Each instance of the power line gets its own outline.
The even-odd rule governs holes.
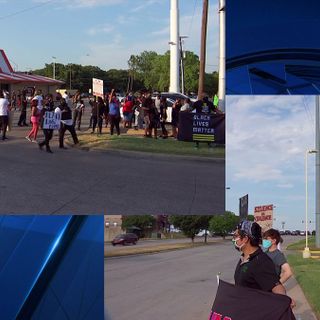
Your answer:
[[[192,26],[195,13],[197,2],[197,0],[195,0],[194,4],[194,8],[192,18],[190,23],[189,30],[188,34],[190,35],[191,30]]]
[[[314,126],[314,119],[312,114],[309,108],[309,107],[306,102],[306,95],[305,97],[304,95],[302,100],[304,105],[305,111],[307,115],[307,119],[312,123],[312,126]]]
[[[57,1],[55,0],[48,0],[48,1],[41,3],[37,5],[32,6],[18,11],[14,12],[4,16],[0,16],[0,20],[2,20],[19,14],[35,9],[46,5],[52,2]]]

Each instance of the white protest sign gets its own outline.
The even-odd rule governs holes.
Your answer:
[[[94,78],[92,78],[92,82],[93,94],[95,96],[102,97],[102,99],[104,95],[103,84],[103,80],[98,79]]]
[[[51,129],[56,130],[60,129],[61,113],[56,113],[53,111],[46,111],[44,115],[43,129]]]

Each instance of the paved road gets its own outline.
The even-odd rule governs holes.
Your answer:
[[[8,135],[9,140],[0,143],[0,214],[23,214],[30,213],[63,214],[67,213],[78,214],[189,214],[212,214],[224,211],[225,193],[224,183],[225,179],[224,162],[205,159],[200,160],[187,158],[151,155],[140,153],[111,152],[88,152],[71,148],[67,150],[58,150],[56,136],[52,144],[53,155],[39,151],[36,144],[28,142],[24,138],[28,129],[15,127]],[[14,123],[18,122],[15,117]]]
[[[229,282],[233,282],[234,269],[239,257],[229,240],[216,245],[149,255],[131,256],[105,259],[105,304],[111,318],[119,320],[132,319],[146,320],[153,319],[198,320],[207,320],[217,289],[216,275],[221,271],[221,279]],[[301,320],[314,320],[315,318],[310,311],[310,308],[293,278],[289,283],[288,294],[297,300],[297,306],[295,313],[302,316]],[[298,237],[285,237],[285,245],[293,241],[297,241]]]

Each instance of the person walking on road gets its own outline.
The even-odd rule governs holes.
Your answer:
[[[72,117],[72,111],[71,109],[64,99],[62,99],[61,104],[56,108],[55,109],[55,113],[60,113],[61,117],[61,123],[59,131],[59,148],[63,149],[67,149],[64,145],[64,136],[67,129],[70,133],[73,139],[75,145],[79,143],[77,135],[75,129]]]
[[[46,151],[49,153],[53,153],[50,147],[49,143],[53,136],[53,129],[45,129],[43,128],[43,124],[44,120],[45,112],[53,112],[54,110],[54,104],[53,100],[52,95],[48,95],[46,98],[44,106],[41,110],[40,117],[41,126],[43,129],[44,139],[43,141],[38,143],[39,149],[42,150],[44,145],[45,147],[46,145]]]
[[[275,229],[270,229],[265,231],[263,235],[263,239],[262,246],[266,254],[271,258],[274,263],[276,272],[280,278],[280,282],[283,284],[292,276],[292,272],[290,266],[287,261],[284,255],[277,247],[281,240],[281,237],[279,231]]]
[[[27,140],[31,142],[36,142],[38,132],[39,128],[40,114],[40,112],[37,106],[38,106],[38,101],[35,99],[34,98],[31,102],[31,118],[32,128],[28,135],[26,137]]]

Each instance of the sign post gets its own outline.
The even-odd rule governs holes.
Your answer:
[[[103,80],[98,79],[94,78],[92,78],[92,87],[93,95],[95,96],[102,97],[103,99],[104,95],[104,91]]]
[[[239,210],[240,222],[247,219],[248,215],[248,194],[239,199]]]

